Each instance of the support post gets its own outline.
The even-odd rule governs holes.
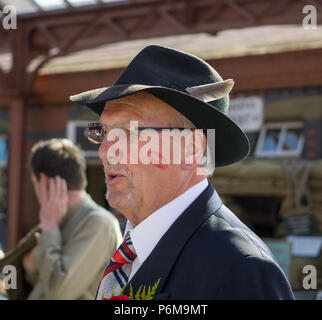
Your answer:
[[[8,210],[7,214],[8,218],[8,225],[7,240],[8,250],[12,249],[18,244],[19,230],[19,219],[21,212],[21,199],[23,164],[24,126],[25,103],[23,98],[19,97],[12,100],[10,107],[10,119],[11,123],[10,127],[8,173],[9,177],[8,182]]]

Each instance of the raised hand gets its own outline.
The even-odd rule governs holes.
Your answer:
[[[53,178],[49,178],[49,182],[46,186],[45,179],[41,179],[41,197],[42,199],[40,209],[40,222],[42,226],[42,230],[45,231],[49,229],[57,229],[61,220],[65,215],[67,211],[68,205],[68,195],[67,182],[62,178],[58,176]]]

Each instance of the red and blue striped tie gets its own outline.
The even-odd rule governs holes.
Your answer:
[[[136,258],[136,253],[134,248],[130,237],[130,233],[128,232],[123,242],[113,256],[104,273],[98,290],[97,299],[101,300],[103,298],[110,298],[114,287],[114,295],[118,295],[123,287],[127,284],[131,269],[133,260]]]

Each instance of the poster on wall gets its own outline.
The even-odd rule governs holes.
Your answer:
[[[262,96],[253,96],[251,97],[246,97],[231,99],[228,112],[228,116],[242,128],[246,132],[254,132],[259,131],[263,123],[264,116],[263,107],[264,104]]]

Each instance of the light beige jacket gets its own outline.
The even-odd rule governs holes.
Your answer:
[[[33,289],[27,299],[33,300],[45,299],[48,300],[61,300],[66,299],[70,300],[81,299],[94,299],[102,275],[106,266],[122,240],[122,237],[118,221],[113,214],[96,204],[87,193],[77,204],[70,208],[60,223],[59,229],[47,230],[40,235],[38,242],[38,247],[36,256],[38,273],[32,274],[26,274],[27,281],[33,285]]]

